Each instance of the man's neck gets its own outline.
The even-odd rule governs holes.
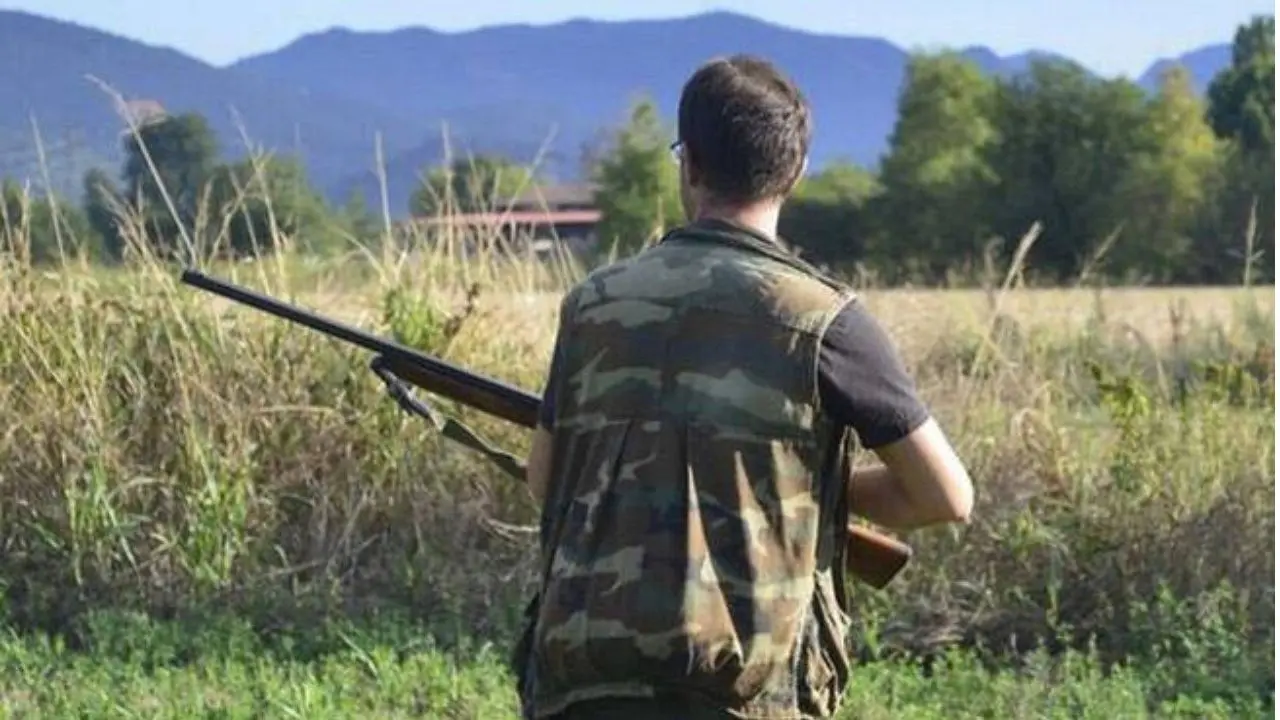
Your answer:
[[[771,239],[776,239],[780,212],[780,206],[776,204],[759,204],[740,207],[708,206],[700,209],[694,221],[717,220],[749,229]]]

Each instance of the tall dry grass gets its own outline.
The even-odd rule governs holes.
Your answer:
[[[167,615],[213,606],[241,610],[268,627],[323,615],[403,608],[441,628],[467,634],[503,634],[531,588],[535,513],[524,489],[399,411],[367,368],[367,355],[176,284],[177,268],[147,253],[150,241],[132,221],[130,264],[109,270],[73,260],[51,269],[24,264],[21,233],[11,233],[0,279],[0,400],[6,414],[0,445],[0,615],[16,626],[74,628],[87,608],[130,607]],[[975,520],[968,528],[915,532],[916,562],[888,592],[856,591],[856,643],[865,657],[935,650],[957,642],[1000,650],[1093,643],[1115,658],[1182,641],[1225,670],[1270,678],[1274,604],[1273,289],[1027,290],[995,277],[986,293],[864,289],[865,299],[898,341],[931,406],[956,441],[979,486]],[[572,258],[538,259],[489,238],[418,237],[334,258],[305,257],[281,236],[279,252],[251,263],[198,262],[214,272],[530,389],[540,388],[550,351],[558,296],[583,270]],[[446,402],[433,400],[518,454],[528,439],[515,428]]]

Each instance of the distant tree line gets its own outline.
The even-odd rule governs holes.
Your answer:
[[[1037,61],[1022,75],[994,79],[956,53],[920,54],[910,60],[888,149],[875,169],[838,161],[805,179],[784,211],[781,233],[813,261],[842,270],[869,273],[879,283],[964,284],[989,267],[1004,267],[1029,229],[1040,229],[1025,259],[1031,273],[1044,282],[1071,282],[1087,275],[1118,283],[1274,282],[1274,18],[1265,16],[1237,29],[1230,65],[1212,80],[1205,98],[1198,97],[1184,68],[1168,69],[1153,95],[1126,79],[1098,79],[1068,60]],[[385,228],[356,195],[344,207],[331,207],[309,183],[300,163],[288,156],[262,156],[221,164],[213,132],[199,115],[178,115],[144,126],[124,140],[126,160],[117,179],[98,169],[87,173],[80,202],[28,196],[11,181],[0,192],[0,251],[28,240],[22,251],[38,262],[56,258],[77,238],[80,250],[105,261],[123,261],[131,251],[129,238],[146,238],[151,252],[269,253],[276,238],[290,238],[310,252],[327,252],[349,241],[377,242]],[[602,251],[633,251],[682,221],[676,166],[668,152],[672,132],[651,102],[643,101],[586,164],[603,217],[597,231]],[[482,156],[428,169],[406,202],[413,215],[481,210],[539,180],[533,171],[502,157]]]
[[[1274,282],[1274,18],[1257,18],[1236,31],[1231,65],[1213,79],[1205,99],[1198,97],[1184,68],[1166,71],[1154,96],[1125,79],[1098,79],[1070,61],[1036,61],[1025,74],[1006,79],[986,77],[977,66],[954,52],[914,56],[909,65],[888,150],[876,170],[838,161],[804,180],[782,214],[781,233],[814,261],[846,270],[861,269],[883,284],[965,282],[993,267],[1006,267],[1025,234],[1039,226],[1025,263],[1042,282],[1071,282],[1088,275],[1126,283],[1207,283]],[[676,169],[664,161],[669,140],[650,105],[637,108],[596,171],[608,237],[628,242],[650,237],[680,220],[671,210],[678,199]]]
[[[343,234],[374,234],[375,219],[357,200],[338,210],[329,207],[321,194],[311,186],[300,163],[293,158],[256,153],[239,162],[220,163],[216,136],[200,114],[181,114],[146,123],[123,138],[125,158],[118,179],[98,167],[85,174],[80,202],[30,193],[10,179],[0,184],[0,248],[35,263],[51,263],[76,254],[101,262],[120,262],[139,252],[164,259],[271,253],[281,238],[289,238],[308,250],[323,252],[339,246]]]

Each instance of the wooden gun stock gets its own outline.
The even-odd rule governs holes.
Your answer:
[[[907,564],[912,556],[912,548],[901,541],[857,524],[849,523],[847,527],[846,570],[861,581],[877,589],[887,586]]]

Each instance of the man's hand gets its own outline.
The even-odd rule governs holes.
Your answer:
[[[974,490],[967,472],[940,428],[931,418],[902,439],[874,450],[884,466],[854,470],[848,484],[849,502],[853,512],[887,528],[905,530],[945,523],[967,523],[972,510]]]

